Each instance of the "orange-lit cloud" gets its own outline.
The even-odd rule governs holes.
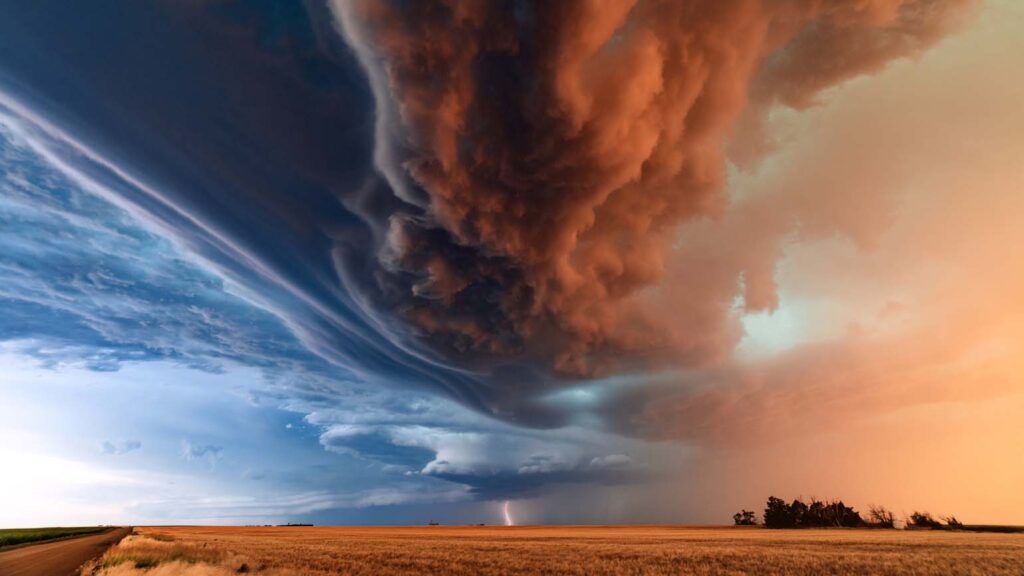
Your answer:
[[[726,355],[739,337],[726,324],[741,272],[748,309],[772,308],[776,301],[770,278],[777,254],[768,246],[742,255],[742,270],[722,269],[720,262],[690,262],[678,272],[688,280],[675,282],[673,244],[679,224],[722,215],[730,202],[725,192],[726,144],[745,109],[748,115],[733,143],[737,150],[763,148],[763,120],[776,104],[806,108],[822,90],[860,74],[876,72],[895,59],[916,54],[935,43],[969,11],[970,0],[766,1],[697,2],[614,0],[609,1],[523,2],[511,7],[492,2],[344,3],[338,7],[369,68],[378,68],[381,112],[386,128],[382,166],[398,189],[418,189],[427,196],[406,195],[426,208],[426,219],[392,219],[390,262],[396,272],[419,277],[414,298],[405,303],[407,317],[452,350],[540,357],[559,373],[583,375],[654,361],[705,362]],[[438,247],[433,231],[444,231],[461,250],[455,253]],[[672,304],[641,294],[648,287],[666,285]],[[683,308],[666,318],[666,305]]]
[[[732,360],[640,394],[645,417],[630,416],[625,426],[645,425],[648,434],[705,447],[698,471],[682,470],[679,476],[694,486],[686,494],[745,495],[753,507],[768,493],[846,497],[861,504],[883,503],[905,513],[919,507],[996,522],[1018,522],[1024,515],[1024,500],[1014,486],[1024,481],[1024,430],[1018,417],[1024,398],[1024,269],[1022,260],[1024,203],[1024,109],[1024,82],[1006,74],[1004,55],[1020,49],[1020,38],[1012,31],[1024,14],[1008,3],[992,3],[971,32],[953,39],[920,61],[900,63],[879,76],[831,92],[827,106],[776,118],[772,129],[790,136],[757,173],[737,175],[732,183],[742,197],[721,221],[688,228],[682,247],[701,241],[698,257],[723,265],[761,249],[780,255],[767,277],[775,311],[754,314],[763,324],[749,331]]]
[[[747,494],[753,507],[767,494],[845,496],[859,503],[963,513],[984,520],[1012,521],[1024,516],[1024,501],[1011,493],[1024,474],[1020,458],[1024,437],[1015,410],[1024,400],[1024,268],[1019,252],[1024,242],[1024,139],[1024,83],[1009,71],[1006,56],[1022,49],[1013,27],[1023,16],[1012,3],[928,2],[750,2],[708,4],[637,2],[588,13],[596,4],[562,3],[512,24],[478,6],[461,15],[459,34],[441,34],[452,15],[441,8],[427,17],[439,30],[382,11],[366,15],[411,147],[400,165],[424,191],[436,225],[496,260],[501,275],[515,269],[513,290],[495,304],[503,313],[502,329],[551,348],[555,367],[571,373],[675,365],[680,376],[620,388],[595,409],[619,432],[698,446],[699,465],[679,472],[704,513],[709,493]],[[490,271],[453,278],[454,269],[430,274],[447,303]],[[501,30],[546,22],[541,46],[517,44],[520,32],[482,36],[498,17]],[[489,77],[485,56],[519,63],[539,78],[522,88],[523,76]],[[981,13],[971,32],[924,53],[962,23]],[[472,340],[494,352],[498,333],[476,324]],[[431,333],[461,329],[435,320]],[[420,318],[437,318],[428,306]]]

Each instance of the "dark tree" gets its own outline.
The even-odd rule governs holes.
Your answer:
[[[916,528],[928,528],[933,529],[942,527],[942,523],[936,520],[927,512],[920,512],[916,511],[911,514],[907,524],[911,527]]]
[[[755,513],[745,509],[733,515],[735,525],[751,526],[757,524]]]
[[[832,518],[833,514],[825,503],[812,498],[810,506],[807,506],[799,523],[800,525],[805,526],[821,527],[828,526],[833,524]]]
[[[881,506],[872,505],[869,509],[868,515],[871,524],[878,527],[885,528],[895,528],[895,515],[887,509]]]
[[[790,506],[783,500],[773,496],[768,499],[763,517],[765,526],[769,528],[787,528],[794,527]]]
[[[789,504],[778,498],[770,497],[765,510],[764,522],[766,527],[775,528],[816,527],[861,527],[864,523],[858,512],[841,501],[820,501],[812,498],[809,505],[798,499]]]
[[[840,527],[857,527],[862,526],[864,522],[859,513],[851,507],[847,506],[841,500],[826,504],[827,517],[832,523],[832,525]]]
[[[805,516],[807,516],[809,509],[808,505],[798,499],[794,499],[789,508],[790,508],[791,524],[796,527],[799,527],[805,525]]]
[[[955,516],[951,515],[943,518],[947,528],[955,530],[960,530],[964,528],[964,524],[958,520]]]

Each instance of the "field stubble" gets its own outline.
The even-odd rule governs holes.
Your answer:
[[[950,575],[1024,575],[1024,535],[950,532],[876,530],[781,530],[652,526],[606,527],[536,527],[412,527],[390,528],[328,527],[146,527],[107,552],[94,566],[83,570],[83,575],[215,576],[248,572],[270,576],[351,574],[358,575],[433,574],[476,575],[565,574],[569,575],[738,574],[799,575],[811,574]]]

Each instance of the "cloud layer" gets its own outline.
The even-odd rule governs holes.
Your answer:
[[[183,30],[164,24],[131,52],[149,57],[111,64],[113,45],[75,52],[75,46],[96,41],[84,27],[57,47],[44,40],[53,28],[30,9],[14,15],[10,43],[31,36],[38,49],[7,63],[12,75],[27,80],[7,87],[6,106],[38,149],[78,181],[154,225],[283,322],[314,355],[364,380],[413,382],[497,417],[531,425],[564,425],[573,416],[540,400],[548,391],[585,375],[704,366],[727,359],[743,333],[732,306],[741,297],[745,311],[772,310],[777,302],[773,277],[779,243],[770,241],[711,259],[703,249],[714,237],[680,238],[678,225],[725,214],[726,144],[733,135],[742,146],[753,140],[734,128],[760,124],[775,105],[806,107],[823,89],[929,47],[963,16],[972,2],[877,1],[867,2],[728,2],[709,5],[676,2],[538,3],[339,3],[334,12],[312,7],[275,20],[280,29],[254,44],[247,23],[232,10],[216,11],[190,32],[221,46],[213,60],[181,46]],[[40,96],[76,80],[68,65],[104,75],[87,97],[60,107]],[[198,71],[186,82],[155,74],[144,65],[153,58],[170,58]],[[168,7],[173,23],[204,7]],[[370,78],[369,89],[348,48],[352,47]],[[753,208],[751,218],[770,219],[768,208]],[[275,33],[290,41],[262,48]],[[213,81],[217,70],[232,70],[230,77]],[[212,87],[225,91],[226,98],[209,98]],[[128,10],[121,19],[149,17]]]
[[[942,421],[970,430],[960,411],[986,420],[983,471],[1011,479],[1007,443],[1021,434],[994,404],[1019,394],[1024,332],[1019,258],[1021,87],[1006,70],[1005,57],[1019,48],[1011,4],[995,2],[969,40],[948,37],[978,13],[975,2],[951,0],[636,2],[310,2],[283,7],[258,2],[97,4],[85,10],[43,0],[9,9],[0,26],[0,302],[3,349],[58,371],[71,367],[110,376],[145,363],[184,365],[204,378],[245,376],[236,386],[253,403],[303,414],[313,448],[342,463],[309,465],[323,481],[306,484],[292,468],[274,478],[285,490],[196,504],[170,496],[150,510],[177,507],[220,517],[251,518],[260,510],[299,510],[540,497],[536,519],[575,518],[611,484],[624,501],[621,517],[659,519],[682,477],[690,489],[725,490],[749,449],[766,470],[821,435],[833,454],[851,453],[870,465],[866,442],[882,442],[869,423],[912,442],[902,417],[943,435]],[[89,442],[123,463],[158,453],[195,474],[269,476],[241,465],[240,438],[206,433],[210,414],[166,442],[118,429]],[[761,490],[800,491],[789,461],[757,485]],[[886,461],[915,479],[933,476],[950,464],[935,453],[926,467]],[[821,467],[854,468],[826,454]]]

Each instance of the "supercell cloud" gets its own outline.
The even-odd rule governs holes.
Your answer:
[[[80,181],[159,228],[283,321],[312,353],[368,381],[399,381],[428,389],[508,421],[545,426],[565,424],[572,414],[543,399],[552,389],[575,385],[580,378],[705,365],[728,357],[742,333],[732,308],[738,297],[748,312],[774,308],[774,254],[730,255],[709,263],[686,258],[679,225],[722,216],[731,202],[725,188],[728,146],[751,150],[773,106],[806,107],[829,86],[921,52],[962,19],[972,2],[961,0],[659,2],[658,0],[536,2],[340,2],[289,9],[259,27],[235,4],[165,4],[160,19],[137,7],[125,10],[121,25],[152,28],[129,49],[102,34],[103,10],[67,35],[57,33],[70,14],[13,8],[6,42],[32,46],[6,63],[4,108],[41,149]]]
[[[133,361],[175,362],[211,374],[246,365],[264,374],[253,395],[304,415],[323,448],[401,479],[381,488],[381,502],[394,502],[408,482],[422,482],[408,501],[516,498],[540,493],[546,484],[641,484],[663,473],[648,463],[683,448],[735,447],[777,433],[790,420],[829,427],[835,416],[974,396],[944,383],[969,373],[983,333],[1005,336],[994,372],[1011,372],[1004,350],[1019,350],[1017,326],[967,329],[988,316],[928,291],[936,285],[891,272],[961,256],[937,253],[926,226],[980,238],[982,218],[954,226],[934,207],[961,197],[925,176],[936,158],[965,162],[939,124],[979,141],[997,138],[999,122],[957,123],[956,109],[916,102],[927,86],[892,105],[883,123],[852,103],[852,118],[826,116],[829,101],[863,79],[918,59],[981,13],[973,0],[308,0],[304,2],[95,2],[87,9],[39,0],[5,5],[0,25],[0,118],[4,168],[0,337],[49,367],[76,356],[89,370],[112,372]],[[233,446],[178,438],[174,456],[225,474]],[[773,354],[751,318],[788,318],[810,309],[787,349]],[[101,441],[102,452],[126,461],[149,451],[151,439],[112,435]],[[950,292],[973,290],[968,279],[950,275]],[[928,371],[943,353],[963,360]],[[942,317],[958,329],[938,330],[926,320]],[[978,249],[992,256],[1016,236]],[[895,90],[873,98],[875,105],[902,97]],[[1009,287],[990,301],[1013,305]],[[980,86],[992,78],[966,64]],[[1019,286],[1009,272],[992,285]],[[919,229],[897,226],[905,212]],[[984,189],[996,200],[1003,182]],[[811,397],[830,409],[810,411]],[[906,134],[931,130],[920,142]],[[763,416],[741,418],[745,406]]]

